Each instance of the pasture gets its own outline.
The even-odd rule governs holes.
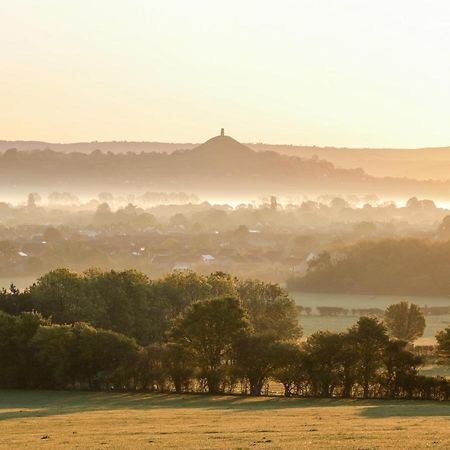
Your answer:
[[[355,323],[359,317],[351,316],[341,316],[335,317],[318,315],[316,308],[320,306],[330,306],[346,308],[350,310],[358,308],[379,308],[383,309],[392,304],[398,303],[403,300],[407,300],[420,306],[450,306],[450,298],[443,297],[403,296],[371,295],[339,294],[319,293],[289,292],[297,305],[312,308],[312,313],[310,317],[303,313],[300,318],[300,323],[306,337],[319,330],[326,330],[338,332],[344,331]],[[431,345],[435,344],[435,337],[436,333],[450,325],[450,315],[434,315],[426,316],[426,328],[423,336],[416,341],[416,345]]]
[[[340,449],[448,449],[450,440],[450,404],[424,401],[396,401],[312,399],[256,398],[236,396],[219,396],[75,392],[0,390],[0,449],[159,449],[163,448],[204,449],[284,449],[313,448]]]

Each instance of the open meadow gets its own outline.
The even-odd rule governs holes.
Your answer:
[[[312,308],[312,315],[301,314],[300,323],[303,329],[304,335],[306,337],[319,330],[327,330],[335,332],[340,332],[344,331],[354,324],[358,318],[352,315],[346,316],[320,316],[317,312],[316,308],[322,306],[328,306],[345,308],[349,310],[356,308],[377,308],[384,309],[390,305],[395,304],[404,300],[409,301],[423,307],[450,306],[450,298],[446,297],[428,296],[404,296],[382,295],[311,293],[291,291],[290,294],[295,301],[297,305]],[[415,343],[417,345],[434,345],[436,333],[445,328],[450,324],[450,314],[426,316],[426,327],[423,336],[418,339]]]
[[[143,448],[226,449],[273,448],[284,449],[310,448],[345,449],[448,449],[450,441],[450,403],[407,401],[259,398],[235,396],[220,396],[38,391],[1,390],[0,395],[0,449],[139,449]]]

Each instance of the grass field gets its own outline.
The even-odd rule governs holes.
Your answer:
[[[327,330],[339,332],[344,331],[355,323],[359,319],[356,317],[330,317],[317,315],[316,307],[321,306],[332,306],[341,307],[349,309],[356,308],[379,308],[384,309],[388,306],[399,302],[405,300],[418,304],[420,306],[450,306],[450,298],[444,297],[427,297],[421,296],[411,297],[379,295],[334,294],[324,293],[307,293],[291,291],[290,293],[297,305],[313,308],[314,315],[308,316],[303,314],[300,318],[300,323],[303,328],[305,337],[319,330]],[[415,342],[419,345],[431,345],[435,344],[435,337],[436,333],[450,325],[450,315],[442,315],[438,316],[426,316],[426,328],[423,336]]]
[[[407,401],[378,401],[265,398],[254,399],[235,396],[211,397],[196,395],[180,395],[33,391],[4,391],[0,392],[0,449],[7,449],[153,449],[169,448],[192,449],[250,449],[254,448],[275,449],[319,448],[328,449],[448,449],[450,444],[450,403]]]

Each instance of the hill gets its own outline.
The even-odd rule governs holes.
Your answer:
[[[430,179],[445,180],[449,178],[450,168],[450,147],[407,149],[383,148],[347,148],[266,144],[262,143],[247,143],[246,147],[259,152],[271,151],[290,156],[295,156],[308,159],[314,157],[332,162],[336,167],[352,169],[360,168],[370,175],[380,177],[404,177],[422,180]],[[10,141],[0,140],[0,153],[13,148],[20,151],[43,150],[52,150],[67,153],[73,152],[82,153],[89,153],[96,150],[113,153],[142,152],[150,152],[169,153],[179,150],[193,149],[199,145],[194,143],[133,142],[123,141],[101,142],[59,143],[51,143],[39,141]]]
[[[199,144],[185,143],[144,142],[122,141],[110,141],[102,142],[94,141],[90,142],[68,143],[53,143],[41,141],[28,141],[18,140],[14,141],[0,140],[0,153],[12,149],[16,149],[20,151],[45,150],[50,150],[67,153],[73,152],[84,153],[89,153],[93,151],[98,150],[105,152],[119,153],[136,152],[164,152],[169,153],[176,150],[193,148]]]
[[[258,151],[275,151],[281,154],[310,158],[314,156],[331,162],[339,167],[352,168],[361,168],[372,176],[383,177],[404,177],[422,180],[432,179],[441,180],[449,179],[450,167],[450,147],[409,149],[402,149],[382,148],[378,149],[368,148],[347,148],[304,146],[276,145],[263,144],[250,144],[251,148]]]
[[[60,190],[97,193],[101,190],[136,192],[140,190],[173,191],[192,192],[205,198],[240,198],[247,199],[269,194],[284,195],[349,194],[375,194],[390,198],[419,196],[447,199],[450,192],[450,182],[428,181],[419,181],[408,179],[371,177],[361,169],[341,169],[324,160],[285,155],[271,151],[255,151],[228,136],[217,136],[192,149],[178,150],[171,152],[107,153],[97,150],[90,153],[71,152],[65,153],[47,149],[29,151],[7,150],[0,157],[0,187],[18,192],[26,192],[32,190]]]

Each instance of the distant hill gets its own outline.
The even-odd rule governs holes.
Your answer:
[[[136,152],[134,153],[147,152],[171,152],[180,149],[189,149],[199,145],[190,143],[173,143],[151,142],[139,142],[119,141],[99,142],[95,141],[91,142],[69,143],[52,143],[40,141],[12,141],[0,140],[0,153],[10,149],[16,149],[21,151],[42,150],[50,149],[55,151],[68,153],[72,152],[89,153],[93,151],[98,150],[105,152],[119,153]]]
[[[52,150],[37,150],[29,151],[7,150],[0,157],[0,187],[21,191],[45,189],[97,193],[102,190],[135,192],[145,190],[192,192],[204,197],[241,198],[272,194],[376,194],[386,197],[410,197],[414,195],[446,199],[450,197],[450,182],[422,181],[394,178],[378,178],[370,176],[361,169],[341,169],[324,160],[285,155],[272,151],[255,151],[227,136],[217,136],[192,149],[178,150],[172,152],[106,153],[97,149],[90,153],[71,152],[65,153]]]
[[[346,148],[282,145],[277,145],[259,143],[255,144],[244,144],[255,151],[274,151],[281,154],[306,158],[316,157],[333,163],[338,168],[362,168],[367,174],[380,177],[404,177],[422,180],[429,179],[445,180],[450,178],[450,147],[411,149],[388,149]],[[89,153],[96,150],[115,153],[139,152],[156,152],[169,153],[182,149],[191,149],[200,145],[193,143],[132,142],[122,141],[104,142],[68,143],[67,144],[43,142],[37,141],[0,141],[0,153],[12,148],[20,150],[42,150],[49,149],[67,153],[72,152]]]
[[[360,148],[344,148],[278,145],[262,144],[249,144],[251,148],[258,151],[274,151],[284,154],[308,158],[316,156],[331,162],[338,167],[351,168],[361,168],[369,174],[375,176],[405,177],[423,180],[430,179],[445,180],[450,179],[450,147],[407,149],[394,149],[384,148],[380,149]]]

